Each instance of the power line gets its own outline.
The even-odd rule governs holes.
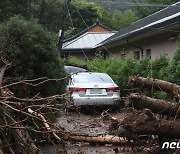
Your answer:
[[[61,53],[62,49],[62,47],[63,43],[65,30],[66,28],[67,21],[68,15],[67,17],[68,13],[68,9],[67,9],[69,5],[70,1],[71,0],[64,0],[63,15],[62,25],[61,30],[59,36],[60,34],[59,38],[58,43],[57,45]]]
[[[72,18],[70,11],[69,6],[67,7],[69,18],[70,16],[70,21],[73,28],[74,28],[74,26]]]
[[[92,64],[91,61],[89,60],[82,47],[80,47],[81,50],[84,56],[86,58],[86,60],[90,62],[91,65],[97,69],[97,67]],[[82,15],[81,14],[77,7],[75,6],[76,9],[78,13],[79,14],[83,22],[83,21],[87,28],[88,28],[88,25],[86,23]],[[113,55],[110,51],[108,51],[108,49],[107,49],[103,46],[108,52]],[[70,14],[70,11],[69,11],[69,14],[71,19],[71,14]],[[95,39],[96,40],[95,36],[93,36]],[[79,41],[78,44],[79,44],[79,46],[80,46]],[[72,25],[75,25],[72,23]],[[69,7],[68,10],[69,10]],[[91,42],[90,40],[89,40]],[[76,2],[75,2],[76,3]],[[72,21],[73,22],[73,21]],[[73,28],[74,28],[74,27]],[[92,45],[92,44],[91,44]]]
[[[163,28],[165,27],[160,28],[156,28],[148,27],[147,28],[155,30],[168,31],[174,32],[178,32],[179,34],[180,31],[176,31],[168,29]],[[75,7],[78,12],[79,16],[80,14],[81,19],[84,23],[86,26],[87,27],[88,27],[83,17],[78,9],[77,3],[76,5],[75,3]],[[109,51],[107,52],[114,56],[114,54],[112,54],[103,44],[102,47],[107,51]],[[174,22],[173,24],[170,24],[167,26],[175,24]],[[143,26],[141,25],[137,25],[136,23],[136,26]],[[88,11],[89,12],[93,13],[94,15],[94,12]],[[88,56],[84,55],[86,58],[87,60],[87,57]],[[83,50],[82,48],[83,54],[85,54]],[[76,4],[75,0],[74,1]],[[151,67],[152,69],[152,64]]]
[[[162,27],[163,28],[157,28],[147,27],[148,29],[157,30],[165,31],[179,33],[180,31],[170,30],[172,29],[166,29]],[[81,9],[92,14],[98,15],[98,14],[93,12],[86,9]],[[132,23],[129,22],[120,21],[118,22],[128,25]],[[104,16],[104,18],[112,20],[113,19],[106,16]],[[137,24],[133,26],[141,27],[143,25]],[[176,22],[174,23],[168,24],[171,25],[178,23],[180,22]],[[79,7],[77,6],[76,6],[77,8]],[[141,18],[140,20],[142,20]]]
[[[81,18],[86,26],[88,29],[88,27],[84,19],[79,11],[77,5],[76,7],[77,3],[75,6],[78,12],[81,17]],[[112,53],[103,45],[101,46],[110,54],[115,57],[117,57]],[[95,39],[96,40],[95,36],[93,34],[93,36]],[[74,1],[76,4],[75,0]]]

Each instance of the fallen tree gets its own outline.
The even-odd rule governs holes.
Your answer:
[[[126,100],[126,106],[129,107],[133,107],[137,109],[146,109],[144,108],[150,109],[153,113],[164,114],[162,115],[173,116],[179,116],[180,114],[180,104],[173,104],[172,102],[164,101],[166,100],[157,99],[145,96],[145,95],[138,93],[133,93],[129,95]]]
[[[4,73],[8,63],[1,59],[0,64],[0,92],[1,90],[0,97],[0,107],[1,105],[0,112],[0,130],[1,128],[0,135],[0,145],[1,147],[0,152],[5,153],[20,153],[24,154],[26,153],[30,153],[34,154],[39,152],[38,146],[34,140],[34,136],[37,136],[45,138],[45,140],[49,141],[52,143],[56,143],[53,141],[57,141],[63,145],[64,141],[90,142],[101,143],[115,144],[122,145],[126,145],[128,142],[126,139],[127,138],[111,135],[104,134],[106,135],[93,136],[82,134],[73,134],[70,132],[66,131],[66,129],[56,125],[48,120],[45,116],[47,110],[53,114],[54,111],[58,111],[60,107],[64,107],[60,104],[57,104],[57,102],[65,97],[66,93],[61,95],[56,95],[48,97],[42,98],[38,96],[38,95],[32,98],[18,98],[7,88],[19,85],[20,86],[24,84],[30,86],[38,86],[41,84],[51,81],[56,81],[65,79],[67,77],[59,79],[49,79],[45,77],[40,78],[32,80],[21,80],[17,82],[6,85],[2,85]],[[130,141],[129,144],[133,145]],[[31,135],[35,133],[37,135]],[[63,152],[66,152],[65,148]]]
[[[134,110],[125,117],[125,118],[119,125],[128,131],[133,133],[136,134],[140,134],[153,135],[151,134],[163,136],[171,138],[176,138],[176,139],[180,138],[180,122],[174,121],[164,120],[160,119],[162,120],[157,119],[153,113],[148,109],[141,110],[143,111]],[[122,132],[118,133],[121,134],[121,133]]]
[[[3,153],[9,153],[13,154],[16,153],[20,153],[24,154],[29,153],[34,154],[39,153],[39,149],[34,141],[32,137],[32,133],[39,135],[46,136],[48,141],[48,132],[44,131],[41,123],[38,123],[37,120],[43,121],[42,117],[28,113],[28,108],[32,108],[38,112],[43,114],[44,110],[48,110],[53,112],[58,110],[57,103],[54,102],[64,97],[64,95],[57,95],[45,98],[41,98],[37,96],[33,98],[19,98],[14,95],[8,88],[12,86],[17,85],[26,84],[30,86],[37,86],[46,82],[51,81],[56,81],[64,79],[55,79],[41,78],[33,80],[22,80],[14,83],[10,83],[7,85],[3,85],[4,74],[10,63],[0,57],[0,131],[0,147],[1,145],[0,152]]]
[[[134,76],[130,78],[128,84],[129,86],[138,87],[143,87],[153,89],[151,88],[159,90],[172,94],[176,97],[180,98],[180,86],[173,83],[171,83],[166,81],[150,78],[145,78],[137,76]]]

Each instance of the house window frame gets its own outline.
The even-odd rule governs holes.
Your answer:
[[[126,53],[125,52],[121,52],[121,57],[123,60],[126,56]]]
[[[134,51],[134,59],[139,60],[140,60],[141,56],[141,51]]]

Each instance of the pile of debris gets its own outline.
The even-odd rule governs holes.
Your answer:
[[[145,151],[150,153],[161,152],[162,148],[161,148],[164,141],[169,141],[171,147],[173,147],[173,152],[178,153],[175,146],[178,145],[180,137],[180,123],[179,119],[180,111],[179,103],[173,104],[164,100],[161,100],[145,96],[141,93],[131,93],[126,101],[128,109],[123,109],[127,114],[123,121],[119,122],[115,117],[108,116],[112,123],[109,127],[109,133],[99,135],[75,134],[58,125],[48,121],[45,115],[47,110],[48,110],[52,113],[59,110],[65,106],[62,104],[57,104],[58,100],[65,99],[66,94],[59,95],[43,98],[38,95],[32,98],[18,98],[8,89],[16,85],[20,85],[37,86],[46,82],[62,80],[66,78],[60,79],[49,79],[45,77],[32,80],[22,80],[5,85],[4,86],[3,79],[5,71],[10,65],[8,62],[1,58],[0,59],[0,132],[0,153],[20,153],[24,154],[29,153],[33,154],[41,152],[35,139],[34,136],[39,136],[49,142],[55,144],[58,142],[63,147],[59,153],[67,153],[65,146],[65,141],[87,142],[105,144],[107,143],[116,145],[136,147],[138,146],[140,151]],[[180,86],[164,81],[152,79],[153,78],[144,78],[136,76],[131,78],[129,85],[136,87],[141,87],[162,90],[173,95],[176,101],[179,101],[180,95]],[[159,119],[156,115],[165,115],[170,119]],[[113,150],[117,153],[119,152],[118,147]]]
[[[45,77],[32,80],[21,80],[16,82],[10,83],[7,85],[3,85],[3,79],[5,71],[11,64],[2,58],[0,58],[0,154],[7,153],[12,153],[10,154],[19,153],[25,154],[29,153],[33,154],[34,153],[39,153],[40,151],[35,142],[35,139],[39,138],[45,138],[48,140],[53,142],[54,138],[59,141],[62,139],[56,134],[55,130],[59,130],[57,131],[62,132],[64,131],[59,127],[55,127],[53,123],[48,122],[44,116],[47,110],[51,111],[53,113],[59,110],[59,105],[61,108],[61,104],[53,103],[62,98],[66,95],[65,94],[61,95],[57,95],[49,97],[43,98],[39,97],[38,95],[32,98],[19,98],[14,95],[9,89],[13,87],[13,86],[22,85],[37,86],[46,82],[53,80],[57,81],[63,79],[49,79]]]
[[[50,81],[55,81],[62,80],[66,78],[58,79],[49,79],[46,77],[44,77],[32,80],[21,80],[7,84],[4,84],[3,79],[5,71],[10,65],[10,63],[0,57],[0,154],[9,153],[13,154],[16,153],[20,153],[25,154],[29,153],[33,154],[37,153],[41,153],[39,146],[40,142],[36,140],[39,138],[47,143],[54,145],[58,143],[61,147],[58,152],[61,153],[67,153],[66,151],[65,142],[68,141],[101,143],[120,144],[125,145],[126,141],[120,137],[117,136],[104,134],[105,135],[94,135],[78,134],[74,134],[68,131],[64,128],[57,124],[49,121],[45,115],[48,110],[52,114],[56,111],[62,110],[62,108],[66,106],[63,104],[57,104],[58,100],[65,99],[66,93],[61,95],[57,95],[43,98],[38,95],[31,98],[20,98],[15,96],[9,89],[17,85],[21,86],[26,85],[35,87]]]
[[[138,141],[145,148],[147,148],[147,152],[152,153],[163,153],[167,152],[176,153],[180,153],[180,137],[180,119],[179,121],[180,113],[180,106],[179,102],[180,98],[180,86],[169,82],[155,79],[151,78],[146,78],[135,76],[130,78],[129,82],[129,86],[130,86],[136,89],[154,89],[166,92],[170,94],[174,97],[175,102],[170,102],[160,99],[145,96],[142,92],[138,92],[132,93],[128,96],[125,102],[129,112],[126,117],[122,122],[118,122],[118,119],[114,119],[112,123],[110,128],[111,132],[119,136],[125,135],[129,140]],[[127,131],[122,131],[122,128],[126,130]],[[145,138],[145,140],[141,140],[141,138]]]

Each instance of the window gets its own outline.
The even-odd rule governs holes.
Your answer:
[[[151,49],[147,49],[146,52],[146,58],[147,56],[150,60],[151,58]]]
[[[134,51],[134,59],[135,59],[139,60],[140,58],[140,51],[136,51],[135,53]]]
[[[123,52],[122,51],[121,56],[122,59],[125,58],[126,54]]]
[[[94,82],[98,83],[102,83],[106,82],[109,83],[113,83],[113,82],[109,75],[105,74],[101,73],[103,74],[98,73],[100,74],[96,73],[96,74],[91,73],[87,73],[89,74],[78,74],[73,76],[73,82],[76,83],[96,83]]]

